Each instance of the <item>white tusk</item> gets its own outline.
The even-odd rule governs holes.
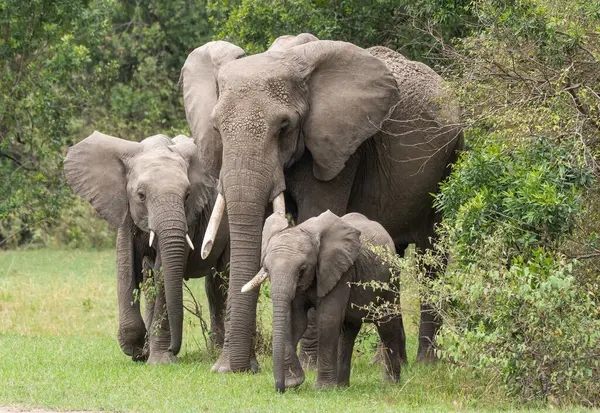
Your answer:
[[[152,247],[155,235],[154,231],[150,231],[149,246]]]
[[[272,205],[273,203],[273,209],[274,213],[278,213],[283,216],[285,216],[285,202],[284,193],[282,192],[273,200]]]
[[[186,232],[186,240],[188,244],[192,251],[193,249],[194,251],[194,246],[188,234]]]
[[[242,287],[241,292],[244,293],[249,291],[261,285],[268,277],[268,272],[263,268],[261,268],[254,278],[247,283]]]
[[[220,225],[221,220],[224,213],[226,203],[225,202],[225,198],[220,194],[219,194],[215,203],[204,237],[202,245],[201,255],[202,259],[206,259],[210,253],[218,230]]]

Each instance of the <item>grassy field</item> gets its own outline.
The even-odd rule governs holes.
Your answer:
[[[117,323],[116,288],[113,251],[30,250],[0,253],[0,406],[42,407],[59,410],[79,409],[86,410],[157,412],[172,411],[283,411],[288,412],[311,411],[508,411],[519,410],[519,405],[502,396],[496,385],[483,378],[474,378],[443,364],[428,366],[411,364],[403,370],[400,385],[384,383],[380,368],[369,363],[372,353],[369,345],[359,346],[360,355],[354,357],[351,385],[348,389],[317,391],[312,389],[316,372],[309,372],[306,382],[299,388],[280,395],[274,393],[271,361],[269,356],[260,356],[261,370],[259,374],[216,375],[208,372],[215,356],[207,354],[198,321],[187,313],[183,347],[179,365],[150,366],[133,362],[120,351],[116,338]],[[409,340],[409,359],[414,360],[416,349],[416,317],[409,310],[406,323]],[[202,279],[188,282],[196,296],[206,308]],[[268,316],[269,308],[263,308],[263,316]]]

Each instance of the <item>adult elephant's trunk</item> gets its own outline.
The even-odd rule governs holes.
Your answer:
[[[231,371],[242,371],[250,369],[250,357],[253,352],[252,340],[256,327],[256,307],[258,296],[258,289],[243,294],[240,289],[259,271],[262,230],[266,205],[275,196],[274,192],[283,190],[283,182],[274,188],[273,178],[275,167],[259,157],[253,158],[236,154],[227,154],[224,158],[225,162],[221,171],[221,175],[229,220],[231,251],[229,296],[230,304],[229,359]]]
[[[159,250],[163,267],[164,287],[171,340],[169,350],[173,355],[177,355],[181,349],[183,321],[183,292],[182,287],[185,262],[185,252],[187,225],[182,198],[178,196],[164,196],[157,202],[156,213],[154,219],[158,241]]]
[[[285,392],[285,359],[286,347],[291,337],[291,324],[290,301],[287,294],[275,293],[274,291],[273,297],[273,368],[276,392]]]

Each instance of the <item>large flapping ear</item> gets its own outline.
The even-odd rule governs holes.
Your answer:
[[[306,145],[313,157],[313,173],[317,179],[328,181],[335,177],[344,167],[347,160],[365,140],[374,135],[399,100],[399,94],[396,81],[384,62],[354,44],[338,41],[325,41],[321,40],[306,43],[292,48],[284,52],[294,58],[304,60],[308,64],[307,72],[309,111],[303,125],[303,131]]]
[[[183,135],[179,135],[172,139],[174,144],[168,148],[173,151],[179,153],[182,157],[188,161],[188,179],[190,183],[190,195],[186,204],[186,209],[191,207],[196,214],[200,213],[209,202],[213,194],[213,189],[217,184],[217,180],[208,174],[205,168],[201,163],[198,154],[198,148],[191,139]]]
[[[329,293],[337,284],[340,280],[342,276],[354,263],[358,256],[361,247],[360,238],[361,232],[328,210],[317,217],[311,218],[298,226],[305,231],[317,236],[319,240],[319,252],[317,268],[317,297],[323,297]]]
[[[319,40],[317,37],[309,33],[302,33],[296,36],[292,35],[284,35],[276,38],[267,51],[283,51],[299,45],[304,44],[310,42]]]
[[[96,131],[93,134],[70,148],[64,162],[64,169],[67,180],[74,192],[91,203],[101,217],[117,228],[124,224],[128,211],[128,202],[126,188],[126,160],[141,151],[141,144],[106,135]]]
[[[189,54],[181,71],[180,80],[183,90],[184,105],[187,119],[194,141],[198,145],[200,157],[206,165],[207,170],[212,176],[217,177],[222,161],[222,143],[219,134],[215,129],[211,117],[212,112],[218,98],[217,79],[217,74],[220,67],[230,61],[244,56],[244,50],[226,41],[212,41],[196,49]]]
[[[269,240],[274,234],[283,230],[289,227],[289,223],[286,217],[278,213],[272,213],[266,220],[263,229],[262,235],[261,256],[261,263],[264,258]]]

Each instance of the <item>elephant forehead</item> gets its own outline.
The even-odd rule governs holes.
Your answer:
[[[154,151],[150,153],[142,153],[130,161],[130,173],[135,177],[148,180],[150,183],[162,180],[185,180],[187,177],[187,163],[182,157],[167,150],[165,151]]]
[[[285,64],[278,64],[270,59],[264,59],[248,64],[242,64],[246,60],[251,59],[249,58],[227,64],[219,73],[218,79],[219,89],[219,94],[224,95],[231,92],[235,95],[241,94],[246,95],[250,93],[254,93],[263,94],[267,97],[286,105],[290,104],[293,85],[294,74]]]
[[[283,231],[276,234],[271,238],[269,245],[270,245],[270,252],[275,253],[288,252],[303,253],[307,253],[312,250],[309,236],[299,231]]]

